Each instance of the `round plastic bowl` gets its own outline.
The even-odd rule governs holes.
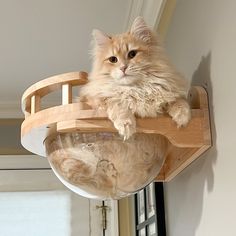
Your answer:
[[[163,164],[166,154],[168,143],[167,139],[160,135],[154,134],[136,134],[125,142],[118,134],[105,132],[95,133],[81,133],[62,133],[55,136],[49,136],[45,141],[48,159],[53,170],[62,183],[75,192],[85,197],[97,199],[119,199],[136,192],[150,183],[158,174]]]

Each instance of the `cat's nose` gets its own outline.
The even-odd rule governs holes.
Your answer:
[[[125,72],[127,68],[127,67],[128,66],[124,65],[120,67],[120,69],[124,74]]]

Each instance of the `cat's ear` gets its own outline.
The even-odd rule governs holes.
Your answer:
[[[150,42],[152,37],[152,33],[151,31],[145,22],[143,18],[144,17],[138,16],[134,21],[131,27],[131,31],[130,29],[131,35],[132,33],[136,38],[148,43],[149,42]]]
[[[93,36],[97,45],[99,46],[103,46],[110,42],[111,38],[112,37],[110,37],[101,31],[96,29],[94,29],[92,33]]]

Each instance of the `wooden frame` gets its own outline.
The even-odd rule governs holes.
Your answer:
[[[44,141],[47,136],[55,133],[79,131],[84,132],[97,132],[102,131],[117,132],[112,123],[108,118],[105,111],[97,110],[93,110],[85,104],[77,102],[75,103],[72,102],[72,87],[77,86],[81,86],[87,83],[87,73],[83,72],[73,72],[48,78],[33,85],[24,92],[22,99],[22,109],[25,115],[25,119],[22,124],[21,129],[21,141],[23,146],[30,151],[42,156],[46,156],[46,151],[44,145]],[[143,119],[137,118],[137,132],[154,133],[164,135],[172,144],[165,162],[155,181],[168,181],[172,179],[192,162],[196,159],[211,146],[211,140],[207,93],[202,87],[193,87],[190,93],[190,97],[192,112],[192,118],[187,127],[178,129],[170,117],[166,115],[162,115],[157,118],[147,118]],[[46,95],[57,90],[62,90],[62,105],[56,106],[41,110],[40,103],[41,99]]]

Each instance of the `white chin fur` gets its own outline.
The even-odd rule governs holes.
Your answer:
[[[119,70],[114,70],[111,74],[111,76],[115,81],[117,84],[124,85],[129,85],[134,83],[139,79],[136,77],[128,75],[124,75],[124,73]]]
[[[118,78],[114,78],[116,83],[122,85],[129,85],[135,83],[138,79],[136,77],[130,76],[123,76],[125,77]]]

